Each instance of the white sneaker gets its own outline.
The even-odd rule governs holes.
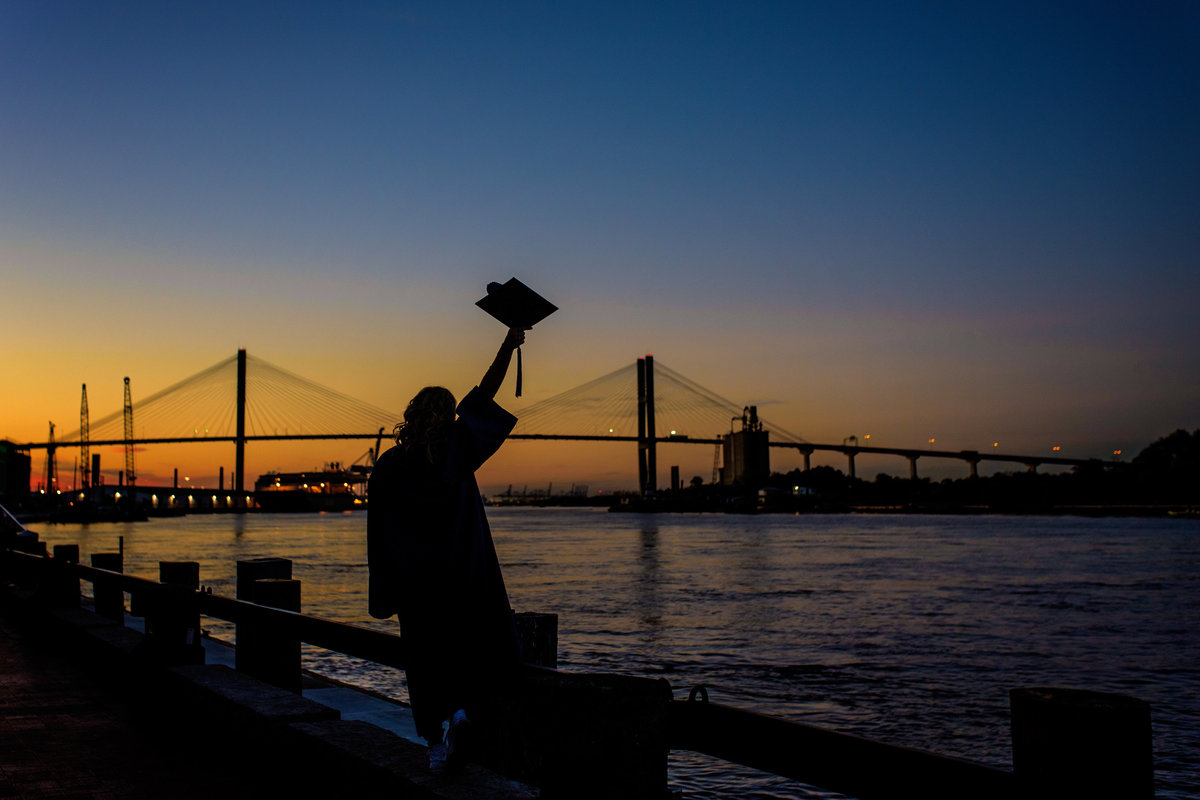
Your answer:
[[[434,775],[441,775],[445,773],[448,765],[447,752],[447,746],[443,743],[438,743],[429,746],[428,751],[429,771]]]
[[[455,762],[462,756],[465,745],[469,738],[470,721],[463,709],[459,709],[452,716],[445,730],[444,739],[447,765]]]

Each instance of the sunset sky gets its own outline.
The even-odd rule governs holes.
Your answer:
[[[870,433],[879,446],[969,448],[1096,457],[1133,453],[1176,428],[1200,429],[1200,8],[1195,2],[811,3],[76,2],[0,0],[0,439],[44,442],[51,419],[63,433],[78,428],[80,384],[87,383],[93,418],[120,410],[125,375],[137,401],[246,348],[249,353],[363,401],[399,412],[420,386],[440,382],[460,396],[482,376],[504,331],[473,305],[488,282],[518,276],[562,309],[528,335],[524,398],[502,389],[501,403],[515,411],[623,367],[648,352],[677,372],[815,443]],[[511,442],[479,477],[485,490],[512,484],[630,488],[637,482],[633,446]],[[180,446],[138,453],[142,480],[169,480],[173,466],[208,481],[233,465],[232,447]],[[365,442],[250,448],[247,476],[357,458]],[[681,447],[659,454],[661,484],[671,463],[708,478],[712,450]],[[859,459],[859,475],[907,474],[907,461]],[[966,466],[921,462],[924,475],[963,474]],[[120,452],[102,456],[114,475]]]

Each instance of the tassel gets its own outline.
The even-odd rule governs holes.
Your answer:
[[[519,398],[522,396],[522,361],[521,348],[517,347],[517,361],[516,384],[515,396]]]

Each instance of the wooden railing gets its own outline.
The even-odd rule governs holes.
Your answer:
[[[919,796],[923,799],[1077,797],[1120,799],[1154,797],[1149,707],[1132,697],[1067,689],[1014,689],[1011,694],[1014,767],[1011,771],[708,702],[706,688],[696,686],[685,700],[676,700],[666,680],[555,671],[556,616],[529,614],[518,620],[525,649],[541,653],[541,665],[524,665],[509,693],[496,706],[504,726],[486,760],[501,772],[541,785],[546,796],[605,797],[666,796],[666,763],[668,750],[693,751],[866,800]],[[92,554],[93,566],[80,565],[77,546],[56,546],[53,559],[35,539],[9,540],[2,552],[6,575],[49,606],[79,605],[79,580],[92,583],[95,613],[123,621],[127,593],[131,612],[147,618],[146,637],[159,637],[158,647],[150,649],[169,662],[195,660],[201,615],[235,623],[239,670],[299,692],[301,642],[398,669],[407,664],[400,638],[377,630],[299,613],[298,583],[290,580],[290,562],[277,558],[238,563],[238,598],[219,597],[199,587],[195,562],[162,562],[160,582],[123,574],[118,554]],[[292,611],[281,606],[294,582],[296,603]]]

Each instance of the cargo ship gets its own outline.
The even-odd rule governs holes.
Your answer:
[[[263,474],[256,480],[254,490],[255,503],[261,512],[300,512],[345,511],[365,507],[365,488],[369,475],[369,470],[358,466],[344,468],[338,463],[331,463],[319,470],[292,473],[270,472]]]

